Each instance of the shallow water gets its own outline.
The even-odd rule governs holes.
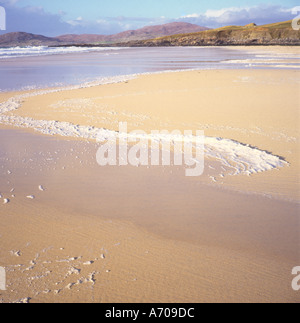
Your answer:
[[[31,48],[0,49],[0,91],[5,91],[36,88],[43,88],[51,86],[72,85],[96,80],[100,78],[113,76],[164,71],[173,71],[185,69],[224,69],[247,68],[295,68],[300,67],[299,60],[294,54],[279,54],[268,52],[264,53],[253,51],[237,50],[233,48],[207,47],[143,48],[96,48],[92,49],[82,48],[71,48],[49,49],[45,47]]]

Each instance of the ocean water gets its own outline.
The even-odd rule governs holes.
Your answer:
[[[24,48],[0,48],[0,91],[7,91],[24,89],[52,87],[56,86],[75,85],[88,82],[96,81],[102,78],[134,74],[195,69],[222,69],[253,68],[300,68],[299,58],[293,54],[245,51],[237,50],[231,47],[207,47],[143,48],[78,48],[74,47],[64,48],[30,47]]]

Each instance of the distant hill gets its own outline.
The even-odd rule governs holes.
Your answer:
[[[267,25],[259,26],[253,23],[245,26],[228,26],[212,30],[207,30],[201,32],[175,35],[141,41],[131,42],[122,45],[127,46],[207,46],[243,45],[300,45],[300,31],[296,31],[292,29],[292,21],[285,21],[287,22],[276,23]]]
[[[9,33],[0,36],[0,47],[29,46],[93,46],[97,45],[104,46],[129,46],[133,47],[172,46],[214,46],[237,45],[300,45],[300,31],[293,30],[290,21],[259,26],[254,23],[243,26],[228,26],[212,30],[204,27],[187,23],[176,22],[163,25],[150,26],[135,30],[128,31],[112,35],[64,35],[53,38],[21,32]]]
[[[65,34],[67,35],[63,35],[56,37],[56,39],[63,43],[68,44],[89,44],[104,43],[106,42],[105,39],[107,36],[103,35],[91,34],[83,34],[79,35],[75,34]]]
[[[180,22],[176,22],[167,24],[152,26],[148,26],[140,29],[127,31],[112,35],[104,35],[90,34],[78,35],[74,34],[68,35],[63,35],[56,37],[48,37],[21,32],[17,32],[0,35],[0,46],[3,47],[26,46],[48,46],[82,44],[110,44],[118,42],[124,42],[140,40],[144,40],[181,33],[200,32],[198,31],[208,30],[208,28],[188,23]]]
[[[64,35],[56,37],[59,40],[66,43],[87,44],[103,43],[107,43],[124,42],[138,40],[145,40],[164,36],[168,36],[183,33],[190,33],[208,30],[208,28],[188,23],[180,22],[167,23],[169,24],[144,27],[140,29],[135,30],[131,30],[116,34],[107,36],[103,35],[93,35],[88,34],[82,35]]]
[[[58,39],[47,37],[40,35],[31,34],[22,32],[12,32],[14,33],[9,33],[2,35],[0,35],[0,47],[6,47],[27,46],[47,46],[60,45],[61,43]]]

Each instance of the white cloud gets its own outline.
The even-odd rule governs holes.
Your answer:
[[[191,14],[180,17],[184,19],[189,18],[199,18],[202,16],[199,14],[193,13],[195,14]]]
[[[0,5],[5,7],[7,14],[7,32],[21,31],[49,36],[54,36],[71,33],[82,34],[86,33],[101,34],[112,34],[127,30],[140,28],[145,26],[162,24],[177,21],[184,21],[212,28],[227,25],[245,25],[254,22],[260,25],[275,22],[293,19],[297,13],[293,13],[293,8],[287,8],[282,6],[268,5],[264,5],[240,8],[237,7],[225,8],[218,10],[208,10],[204,13],[193,13],[177,18],[168,18],[164,16],[151,18],[139,17],[100,17],[96,20],[92,21],[80,16],[73,20],[64,21],[66,13],[62,11],[56,14],[47,13],[42,7],[37,7],[29,6],[22,8],[16,5],[19,0],[0,0]]]
[[[227,14],[229,12],[236,13],[246,9],[247,10],[246,8],[240,9],[242,8],[236,8],[232,7],[230,8],[226,8],[218,10],[207,10],[205,14],[206,17],[209,18],[218,18],[223,16],[221,15]]]
[[[72,26],[77,26],[82,25],[84,24],[84,20],[83,17],[79,17],[73,20],[69,20],[66,22]]]
[[[260,6],[246,7],[237,7],[225,8],[218,10],[208,10],[204,13],[195,13],[184,16],[178,19],[197,24],[209,27],[218,27],[226,25],[245,25],[254,22],[260,25],[294,19],[292,12],[293,9],[274,5],[258,5]]]

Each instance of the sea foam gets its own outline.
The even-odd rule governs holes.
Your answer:
[[[40,46],[32,47],[20,47],[0,48],[0,59],[20,58],[27,57],[32,57],[48,55],[69,54],[83,53],[90,52],[115,52],[125,48],[113,47],[115,48],[105,47],[90,47],[92,48],[86,47],[52,47]]]
[[[95,82],[61,88],[44,90],[27,93],[15,96],[0,104],[0,123],[23,128],[31,128],[45,135],[57,135],[67,137],[73,137],[99,141],[99,137],[103,141],[113,137],[119,138],[122,137],[133,137],[137,139],[145,139],[157,141],[165,141],[174,142],[179,141],[190,142],[196,149],[198,140],[197,136],[185,136],[157,134],[133,134],[121,133],[106,129],[87,126],[76,125],[68,122],[38,120],[31,118],[12,115],[7,115],[6,112],[11,112],[21,107],[22,101],[27,98],[52,93],[96,86],[95,85],[123,82],[135,78],[135,74],[128,76],[121,76],[102,79]],[[210,137],[204,137],[205,157],[219,160],[224,166],[234,169],[233,175],[243,174],[249,175],[287,166],[289,164],[281,158],[261,149],[229,139]]]

